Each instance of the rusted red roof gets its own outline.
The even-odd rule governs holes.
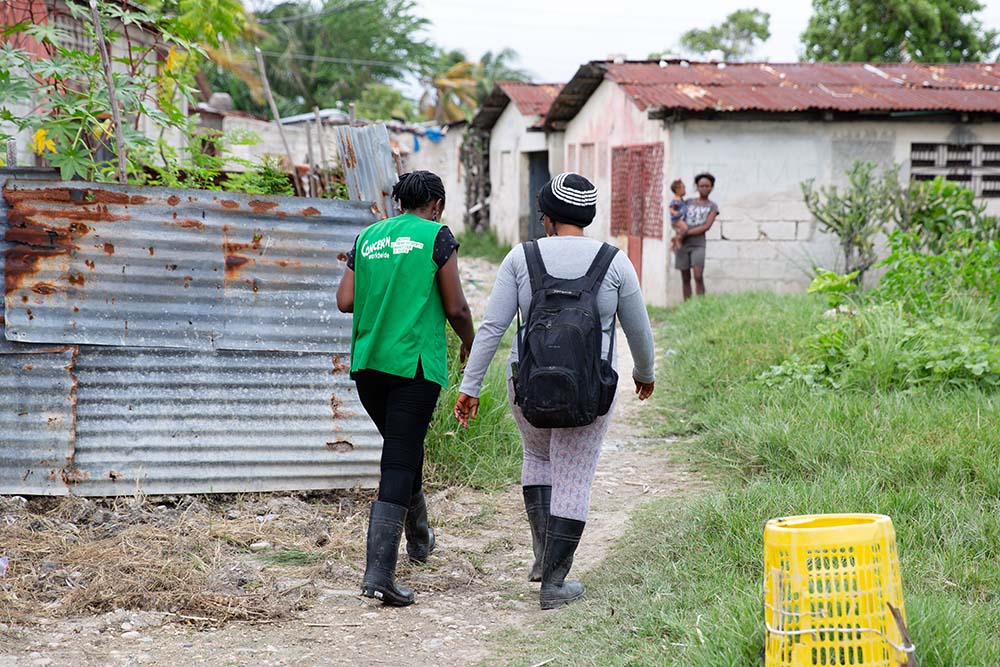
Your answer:
[[[502,81],[497,84],[516,106],[523,115],[546,115],[552,102],[562,89],[563,84],[540,84],[506,81]]]
[[[781,112],[820,111],[858,112],[937,111],[1000,113],[1000,65],[981,63],[946,64],[890,63],[800,63],[784,64],[762,63],[702,63],[676,61],[645,61],[617,63],[597,61],[582,66],[551,106],[546,118],[546,126],[557,129],[574,117],[602,80],[609,80],[618,84],[640,109],[734,112],[738,111]]]
[[[559,94],[564,84],[541,84],[507,81],[499,81],[495,86],[490,95],[482,105],[472,123],[473,127],[488,130],[493,127],[508,104],[513,102],[520,113],[526,116],[537,116],[544,117],[548,112],[553,101]]]
[[[605,64],[606,78],[618,83],[642,110],[655,107],[695,110],[786,112],[810,110],[855,111],[907,111],[930,110],[974,112],[1000,112],[1000,66],[981,63],[936,65],[930,64],[807,63],[785,64],[754,63],[734,64],[669,62],[664,65],[652,61],[639,63]]]

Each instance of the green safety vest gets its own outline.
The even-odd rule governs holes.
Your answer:
[[[446,317],[436,278],[438,267],[433,258],[435,240],[442,225],[411,214],[405,214],[373,224],[358,237],[355,249],[355,289],[352,336],[351,372],[368,369],[413,379],[420,361],[425,378],[446,388],[448,384],[447,362]]]

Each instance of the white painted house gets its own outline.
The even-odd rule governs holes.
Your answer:
[[[709,235],[705,276],[709,292],[769,289],[780,292],[801,292],[811,279],[813,265],[836,268],[839,256],[836,240],[820,233],[803,203],[800,182],[814,177],[819,185],[839,183],[854,160],[903,164],[902,177],[920,179],[941,175],[965,183],[1000,213],[1000,68],[987,64],[920,65],[843,63],[735,64],[644,61],[618,63],[594,62],[583,65],[552,103],[544,121],[550,152],[561,152],[563,166],[593,179],[602,194],[596,220],[586,233],[615,243],[628,252],[640,273],[647,303],[662,305],[680,300],[679,276],[669,255],[668,183],[679,176],[687,183],[689,196],[696,196],[693,175],[707,170],[718,178],[713,198],[721,212]],[[495,151],[491,142],[491,160],[501,160],[511,141],[506,130]]]
[[[551,135],[547,137],[541,124],[550,104],[562,87],[557,84],[536,84],[516,82],[499,82],[472,122],[473,128],[490,132],[489,167],[491,186],[489,224],[502,242],[512,244],[542,235],[535,207],[535,194],[550,177],[549,173],[557,173],[561,166],[558,162],[562,152],[551,150],[557,139]],[[556,163],[552,163],[552,153],[556,153]]]

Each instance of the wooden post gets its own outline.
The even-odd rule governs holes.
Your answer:
[[[352,128],[357,122],[356,115],[356,110],[355,103],[349,103],[349,123]]]
[[[316,126],[316,132],[321,164],[319,176],[324,191],[330,190],[329,173],[329,166],[327,158],[325,143],[325,135],[323,130],[321,114],[318,106],[314,106],[314,111]]]
[[[6,162],[5,164],[7,168],[13,168],[17,167],[17,144],[15,138],[9,138],[6,142]]]
[[[107,47],[105,42],[102,23],[96,0],[90,0],[90,7],[95,29],[95,35],[99,46],[99,50],[109,94],[111,110],[115,136],[117,159],[118,163],[117,170],[118,181],[122,184],[127,184],[127,169],[121,113],[114,84],[110,60]]]
[[[307,175],[307,180],[309,184],[308,192],[308,196],[319,197],[318,189],[314,186],[315,180],[315,176],[314,172],[315,168],[312,133],[309,121],[303,123],[305,129],[307,142],[307,162],[309,167],[309,171]]]
[[[285,149],[296,192],[299,196],[303,196],[302,186],[296,173],[295,164],[283,127],[278,109],[269,85],[262,53],[260,47],[255,47],[255,52],[264,91],[267,99],[282,142]]]

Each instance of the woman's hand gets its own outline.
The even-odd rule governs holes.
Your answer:
[[[634,379],[636,387],[636,393],[638,396],[640,401],[644,401],[652,395],[654,390],[654,382],[644,383]]]
[[[469,425],[469,421],[475,419],[478,411],[479,399],[476,397],[472,397],[464,393],[459,393],[453,409],[453,413],[458,421],[464,428],[468,429]]]

